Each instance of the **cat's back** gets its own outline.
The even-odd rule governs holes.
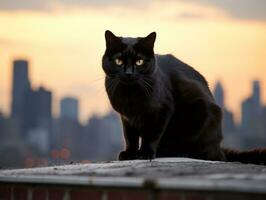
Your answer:
[[[196,81],[197,81],[206,86],[208,86],[208,84],[205,78],[196,70],[194,68],[183,62],[171,54],[162,55],[158,55],[157,53],[156,57],[158,65],[161,70],[166,73],[170,73],[174,75],[177,74],[181,76],[185,76],[186,79],[190,79]]]

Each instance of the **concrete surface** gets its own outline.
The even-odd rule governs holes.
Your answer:
[[[0,183],[27,183],[50,184],[73,185],[99,186],[104,187],[127,187],[125,188],[148,187],[162,189],[196,190],[199,191],[223,191],[255,193],[266,194],[266,166],[258,165],[234,163],[207,161],[184,158],[161,158],[150,161],[145,160],[123,161],[116,161],[100,163],[80,164],[75,164],[69,165],[27,169],[7,170],[0,170]]]

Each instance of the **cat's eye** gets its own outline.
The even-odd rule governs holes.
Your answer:
[[[117,58],[117,59],[114,60],[116,65],[120,66],[123,65],[123,61],[122,60]]]
[[[144,64],[144,60],[142,59],[140,59],[136,61],[136,65],[139,66],[143,65]]]

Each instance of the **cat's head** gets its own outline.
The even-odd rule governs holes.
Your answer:
[[[123,83],[128,84],[136,82],[146,76],[150,75],[154,72],[156,67],[155,62],[154,50],[153,50],[156,37],[156,33],[154,32],[150,33],[147,37],[129,38],[119,37],[115,36],[112,32],[107,30],[105,33],[106,47],[105,53],[103,57],[102,64],[103,69],[107,76],[108,77],[115,77]]]

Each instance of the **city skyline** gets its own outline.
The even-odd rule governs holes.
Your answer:
[[[17,114],[16,104],[21,102],[20,96],[22,92],[13,90],[17,88],[21,88],[25,87],[26,91],[30,89],[35,92],[46,91],[46,88],[42,85],[37,86],[33,89],[30,77],[30,73],[29,60],[21,59],[13,60],[13,77],[11,81],[12,85],[10,93],[10,113],[4,113],[0,106],[0,112],[6,116],[9,116],[15,119]],[[51,117],[56,118],[71,118],[84,123],[94,115],[99,113],[95,112],[87,115],[86,119],[80,120],[80,100],[78,96],[74,95],[66,95],[56,100],[50,97],[51,99],[51,105],[57,104],[59,108],[55,108],[55,106],[51,106]],[[235,113],[231,111],[230,107],[228,107],[227,100],[228,97],[224,88],[223,81],[217,79],[214,86],[211,90],[214,96],[214,97],[219,96],[220,97],[216,99],[216,103],[223,109],[232,113],[234,122],[237,124],[241,123],[241,119],[243,114],[243,109],[241,115],[238,119]],[[265,105],[261,98],[263,94],[260,80],[252,80],[253,85],[251,85],[249,93],[246,97],[243,98],[239,105],[240,109],[244,102],[248,100],[250,95],[255,92],[256,100],[258,105]],[[63,107],[69,108],[65,110],[70,110],[69,113],[64,112]],[[14,102],[15,98],[11,98],[11,96],[18,98],[18,102]],[[17,82],[18,77],[20,80],[22,77],[22,82]],[[105,112],[107,113],[113,109],[110,106],[110,109]],[[58,110],[56,116],[54,110],[56,109]],[[49,89],[52,91],[49,93],[53,93],[52,89]]]
[[[86,122],[88,120],[88,116],[91,116],[96,113],[100,115],[103,115],[107,113],[112,110],[105,92],[104,83],[104,75],[102,71],[102,75],[90,81],[88,85],[81,85],[77,86],[79,92],[73,92],[66,92],[60,95],[56,95],[53,100],[55,103],[52,110],[54,116],[59,118],[60,110],[60,99],[63,99],[65,97],[78,97],[81,108],[88,107],[85,102],[93,102],[90,107],[90,110],[86,109],[85,113],[83,108],[79,114],[81,115],[79,117],[82,122]],[[252,78],[243,83],[243,85],[248,85],[244,88],[243,87],[239,90],[247,90],[241,94],[241,98],[238,103],[234,102],[237,106],[232,106],[232,98],[228,94],[232,93],[231,89],[234,87],[230,87],[227,90],[228,87],[225,80],[219,78],[210,83],[208,80],[211,91],[213,91],[218,80],[223,84],[223,88],[225,88],[226,93],[225,101],[227,102],[227,106],[234,114],[236,122],[240,122],[241,116],[241,106],[242,102],[245,97],[250,95],[251,89],[251,84],[246,84],[253,81],[258,79],[256,78]],[[10,79],[9,87],[9,91],[5,92],[1,91],[1,84],[0,87],[0,112],[8,116],[11,115],[11,108],[12,102],[10,97],[12,86],[11,88],[11,84],[12,80]],[[92,109],[96,105],[94,100],[96,96],[98,100],[99,99],[105,99],[99,102],[104,104],[101,109]],[[39,85],[45,86],[45,88],[54,89],[45,85],[49,85],[46,81],[39,84],[34,83],[31,80],[33,89],[38,89]],[[262,92],[261,95],[261,99],[262,103],[266,103],[265,99],[266,97],[266,93]],[[89,92],[88,93],[86,98],[81,97],[85,94],[81,95],[78,93],[84,93]],[[263,88],[264,82],[259,79],[261,84],[262,91],[265,87]],[[2,99],[8,99],[7,103]],[[29,69],[34,68],[34,66],[30,66]],[[31,77],[31,70],[28,76]],[[26,61],[30,63],[30,59]],[[20,60],[24,60],[26,59],[17,59]],[[80,91],[84,89],[84,92]],[[2,97],[5,96],[5,98]]]

